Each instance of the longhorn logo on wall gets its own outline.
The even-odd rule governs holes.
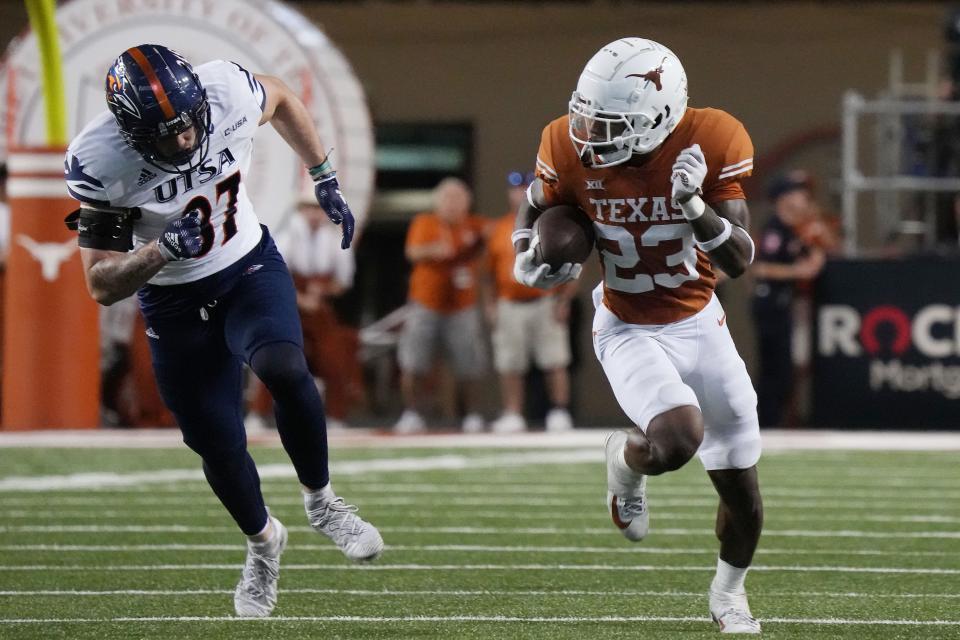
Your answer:
[[[141,43],[161,43],[182,53],[195,65],[214,59],[232,60],[253,71],[279,77],[298,93],[311,112],[326,146],[336,149],[334,158],[347,200],[361,224],[371,203],[374,173],[374,151],[372,127],[363,90],[346,59],[323,32],[296,11],[272,0],[229,0],[178,2],[158,2],[154,0],[72,0],[57,7],[66,96],[68,101],[68,138],[73,138],[93,116],[104,110],[104,86],[106,74],[118,53]],[[45,128],[40,64],[33,34],[16,39],[9,47],[0,74],[0,95],[4,126],[0,129],[2,157],[10,147],[29,147],[44,144]],[[304,170],[301,162],[270,126],[258,131],[258,142],[249,177],[245,176],[249,193],[261,220],[276,228],[296,205]]]

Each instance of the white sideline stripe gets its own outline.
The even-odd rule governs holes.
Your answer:
[[[0,533],[20,532],[75,533],[117,533],[124,532],[147,533],[162,533],[237,532],[236,528],[229,526],[155,525],[0,525]],[[475,535],[595,535],[610,536],[612,529],[608,527],[563,528],[559,527],[491,527],[445,526],[433,527],[403,526],[391,527],[380,527],[380,532],[399,533],[464,534]],[[891,532],[851,530],[764,530],[763,537],[859,538],[889,539],[893,538],[916,539],[960,539],[960,531],[937,531]],[[716,534],[713,529],[673,528],[651,528],[652,533],[668,535],[700,535],[712,537]],[[289,532],[313,532],[312,528],[305,526],[287,526]]]
[[[509,435],[444,433],[399,437],[369,429],[350,429],[347,433],[330,435],[331,445],[336,448],[388,449],[429,448],[496,448],[513,450],[527,448],[542,450],[595,448],[598,453],[597,460],[602,460],[602,443],[611,428],[575,429],[566,433],[535,432]],[[831,460],[841,459],[839,452],[862,451],[926,451],[943,452],[960,450],[960,432],[789,430],[772,429],[761,432],[764,454],[803,451],[829,453]],[[63,430],[20,432],[0,432],[0,447],[89,448],[145,447],[184,449],[180,433],[177,429],[128,429],[124,430]],[[250,437],[252,443],[279,447],[279,437],[274,434]],[[874,464],[870,467],[891,466]]]
[[[677,597],[702,599],[704,592],[618,590],[614,591],[594,590],[558,590],[554,591],[536,590],[388,590],[293,588],[283,588],[283,594],[314,594],[378,596],[436,595],[447,596],[477,596],[500,595],[533,596],[596,596],[605,597],[616,596]],[[18,590],[0,591],[0,596],[16,597],[37,596],[102,596],[125,595],[162,596],[198,595],[218,595],[235,593],[233,589],[129,590]],[[890,594],[855,592],[825,592],[766,591],[751,594],[751,599],[775,598],[781,597],[840,598],[926,599],[931,598],[954,599],[960,598],[959,593],[900,593]]]
[[[749,163],[752,163],[754,158],[750,156],[749,158],[733,164],[722,167],[720,171],[722,173],[732,169],[735,169]]]
[[[603,456],[596,451],[534,451],[523,453],[505,454],[494,456],[471,457],[458,455],[445,455],[416,458],[388,458],[336,463],[330,464],[330,472],[335,477],[339,475],[354,475],[382,471],[417,471],[441,469],[457,470],[508,467],[522,465],[555,464],[566,464],[582,462],[596,462]],[[105,487],[125,487],[184,481],[205,481],[202,469],[171,469],[129,473],[83,473],[49,476],[10,476],[0,480],[0,490],[33,491],[45,491],[61,489],[79,489]],[[257,467],[261,478],[296,478],[295,469],[289,464],[270,464]]]
[[[411,563],[407,564],[293,564],[283,565],[283,571],[307,570],[312,571],[561,571],[630,572],[640,571],[649,572],[715,572],[716,566],[670,565],[633,565],[629,566],[557,564],[453,564],[431,565]],[[242,564],[150,564],[146,565],[0,565],[0,572],[63,571],[82,571],[90,573],[109,571],[199,571],[226,570],[234,571],[242,569]],[[862,567],[819,565],[753,565],[751,572],[810,572],[925,575],[960,575],[960,569],[897,567]]]
[[[243,623],[296,622],[369,622],[373,623],[394,622],[508,622],[539,623],[628,622],[709,622],[708,618],[693,616],[588,616],[581,617],[569,616],[501,616],[460,615],[456,616],[276,616],[260,618],[243,618],[232,616],[174,616],[140,617],[76,618],[0,618],[0,623],[18,624],[29,623],[52,624],[126,622],[239,622]],[[762,623],[816,625],[860,625],[907,626],[960,626],[960,620],[855,619],[827,618],[785,618],[772,617],[760,619]]]
[[[530,545],[508,546],[483,545],[385,545],[385,551],[399,551],[436,552],[441,551],[511,553],[570,553],[630,555],[634,554],[677,555],[704,554],[714,556],[717,552],[715,547],[699,547],[695,548],[632,546],[628,547],[537,546]],[[243,546],[235,544],[194,544],[175,543],[169,544],[108,545],[44,544],[0,545],[0,551],[99,552],[103,551],[120,552],[149,551],[216,551],[237,552]],[[912,551],[867,549],[847,550],[831,550],[761,548],[756,552],[760,555],[806,555],[813,556],[830,555],[853,556],[934,557],[954,557],[957,553],[948,551]],[[318,544],[297,544],[295,551],[341,552],[336,546]]]
[[[748,171],[752,171],[753,167],[752,163],[748,165],[738,169],[724,172],[719,175],[717,179],[723,179],[743,173]]]

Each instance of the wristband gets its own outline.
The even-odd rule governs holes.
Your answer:
[[[523,239],[530,240],[532,237],[533,233],[532,229],[526,228],[521,229],[514,230],[511,236],[511,243],[514,244],[518,241]]]
[[[697,241],[696,244],[698,248],[705,252],[709,252],[717,248],[725,242],[731,237],[733,228],[731,223],[725,218],[719,217],[723,225],[723,230],[714,238],[703,242]]]
[[[689,199],[682,203],[678,203],[683,215],[686,220],[691,221],[696,219],[702,216],[706,207],[705,203],[699,195],[695,194]]]
[[[334,149],[331,149],[326,155],[323,161],[319,164],[309,168],[308,171],[313,181],[316,182],[323,178],[332,171],[332,164],[330,161],[330,155]]]
[[[167,262],[177,261],[177,257],[162,243],[162,234],[161,237],[157,239],[157,247],[160,253]]]

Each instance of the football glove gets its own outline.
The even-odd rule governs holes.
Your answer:
[[[527,286],[542,289],[549,289],[564,283],[577,279],[582,271],[582,264],[566,263],[560,266],[555,273],[550,273],[550,265],[545,263],[537,264],[534,251],[539,243],[539,236],[534,236],[529,248],[525,251],[515,254],[514,277],[516,281]]]
[[[202,223],[199,213],[195,211],[183,217],[168,223],[157,242],[159,251],[167,261],[178,261],[196,257],[201,253],[203,241],[202,234]]]
[[[678,203],[684,203],[694,196],[702,193],[702,188],[707,172],[707,164],[699,144],[695,144],[680,152],[672,168],[671,180],[672,184],[672,199]]]
[[[318,202],[332,222],[337,225],[342,225],[342,235],[341,248],[345,250],[350,247],[354,233],[355,225],[355,219],[349,207],[343,198],[336,175],[336,171],[331,171],[315,177],[315,195]],[[311,176],[315,175],[312,169]]]

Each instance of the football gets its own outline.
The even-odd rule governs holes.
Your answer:
[[[588,216],[575,206],[559,205],[546,210],[536,220],[533,227],[534,235],[539,237],[539,243],[535,249],[535,257],[538,262],[549,264],[553,270],[566,263],[575,263],[580,264],[587,260],[595,244],[595,232]]]

